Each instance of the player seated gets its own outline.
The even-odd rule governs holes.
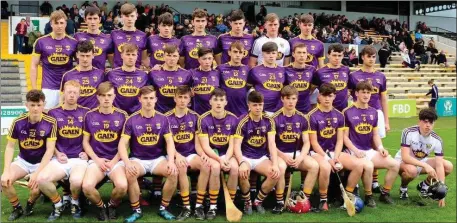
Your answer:
[[[82,147],[84,118],[89,109],[81,106],[77,104],[80,93],[80,84],[75,80],[70,80],[63,85],[63,104],[53,109],[49,110],[48,114],[57,120],[57,134],[56,149],[54,153],[55,157],[43,170],[38,177],[38,183],[41,192],[50,198],[54,203],[55,208],[47,220],[52,222],[61,216],[63,208],[63,203],[56,189],[56,182],[63,179],[69,179],[71,195],[71,213],[75,219],[81,218],[81,209],[79,203],[79,196],[87,166],[87,156]]]
[[[401,162],[400,167],[401,184],[400,191],[400,199],[408,199],[408,192],[407,187],[410,182],[421,174],[428,174],[427,178],[418,184],[417,188],[423,195],[426,194],[430,185],[432,180],[438,180],[444,183],[445,177],[453,172],[453,165],[450,161],[443,159],[444,151],[442,139],[433,130],[437,116],[436,111],[432,108],[425,108],[419,112],[419,121],[417,125],[404,129],[401,138],[401,148],[396,154],[395,159]],[[439,207],[444,207],[445,203],[444,198],[438,201]],[[433,152],[436,157],[428,157]]]
[[[127,181],[124,167],[118,164],[120,157],[117,148],[124,123],[127,116],[126,112],[113,106],[113,103],[116,96],[113,85],[109,82],[103,82],[98,87],[96,92],[99,103],[99,107],[92,110],[87,113],[84,120],[83,143],[84,150],[90,158],[84,179],[82,188],[85,195],[89,200],[99,208],[99,212],[98,221],[104,221],[110,219],[117,219],[116,210],[127,191]],[[111,193],[111,198],[108,204],[108,214],[107,208],[102,199],[99,192],[96,187],[106,176],[113,182],[114,186]]]
[[[303,191],[306,197],[309,198],[316,181],[318,175],[319,167],[318,163],[308,155],[310,147],[308,132],[308,121],[305,115],[296,109],[296,105],[298,101],[298,91],[294,86],[286,85],[281,91],[281,99],[283,107],[275,113],[272,117],[274,119],[276,128],[276,143],[278,150],[278,160],[279,166],[283,169],[290,167],[298,170],[307,172],[306,179],[305,177]],[[277,214],[282,212],[284,207],[283,193],[285,188],[286,181],[284,175],[282,175],[276,187],[277,206],[272,211]]]
[[[252,213],[252,205],[250,197],[250,184],[249,180],[251,171],[253,170],[261,175],[266,176],[263,182],[253,205],[260,214],[265,214],[265,210],[262,204],[263,201],[277,183],[285,169],[281,170],[278,164],[277,150],[275,142],[275,125],[273,120],[263,113],[264,101],[264,97],[260,92],[252,91],[248,96],[248,104],[249,112],[241,117],[235,133],[234,146],[235,156],[239,164],[239,184],[244,202],[244,212],[250,216]]]
[[[206,217],[213,220],[216,215],[217,206],[217,201],[220,185],[220,174],[221,170],[229,174],[227,185],[232,201],[235,198],[238,181],[238,163],[233,155],[234,151],[234,136],[238,121],[237,117],[232,113],[225,110],[227,103],[227,96],[225,91],[221,88],[217,88],[212,91],[210,101],[211,110],[202,115],[198,122],[198,128],[200,144],[205,154],[210,158],[211,172],[211,176],[209,182],[210,207]],[[224,175],[221,180],[225,180]],[[207,158],[206,156],[202,158]]]
[[[319,163],[319,175],[318,179],[319,183],[319,189],[320,199],[319,208],[315,211],[328,211],[327,193],[330,179],[330,174],[332,170],[338,172],[343,167],[336,164],[340,163],[338,157],[341,153],[343,145],[344,119],[343,114],[334,108],[332,104],[335,98],[336,90],[335,86],[326,82],[319,87],[318,104],[316,108],[310,111],[308,115],[309,121],[309,137],[312,150],[310,151],[310,155]]]
[[[175,148],[169,122],[166,116],[156,111],[155,106],[157,99],[156,90],[151,86],[145,86],[140,89],[138,95],[141,109],[128,117],[124,126],[119,144],[119,154],[122,160],[119,165],[125,166],[125,172],[128,182],[128,190],[129,198],[133,214],[126,218],[124,222],[134,222],[143,216],[139,201],[141,193],[137,178],[147,174],[151,174],[166,177],[165,183],[163,187],[161,204],[159,210],[159,215],[167,220],[171,220],[176,219],[174,215],[170,213],[167,209],[177,186],[178,171],[175,164]],[[127,153],[130,147],[130,154]],[[166,154],[167,158],[163,155]]]
[[[9,221],[14,221],[23,215],[24,211],[20,203],[15,189],[13,183],[22,178],[30,174],[28,185],[30,192],[25,212],[26,217],[33,213],[33,206],[40,193],[37,182],[37,177],[40,173],[50,161],[55,150],[57,126],[55,119],[43,113],[45,104],[45,94],[40,90],[31,90],[26,95],[26,101],[25,106],[29,112],[22,114],[14,120],[9,130],[4,156],[4,166],[3,173],[1,177],[2,188],[2,192],[8,199],[13,208],[12,212],[8,218]],[[19,146],[19,154],[12,163],[17,141]]]
[[[197,138],[196,139],[197,126],[199,115],[195,112],[189,109],[188,106],[192,98],[191,87],[183,85],[177,87],[174,99],[176,107],[165,114],[168,118],[171,128],[176,149],[175,162],[179,172],[178,179],[183,206],[182,212],[178,215],[177,220],[182,221],[190,217],[191,213],[191,209],[189,195],[189,181],[187,172],[189,167],[191,171],[199,171],[197,186],[197,198],[195,212],[196,218],[199,220],[205,220],[205,215],[203,205],[203,199],[206,193],[206,189],[210,178],[210,165],[208,156],[202,151]],[[214,189],[214,182],[210,182],[210,194]],[[210,209],[206,218],[211,219]]]

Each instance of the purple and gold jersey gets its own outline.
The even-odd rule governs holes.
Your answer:
[[[167,112],[171,110],[175,107],[175,103],[174,98],[177,87],[183,85],[191,86],[192,79],[191,72],[179,67],[175,71],[170,71],[162,69],[157,71],[151,71],[149,74],[149,81],[154,87],[157,91],[157,97],[156,110],[162,113]]]
[[[218,49],[220,49],[221,53],[221,64],[224,64],[230,61],[230,56],[227,54],[230,49],[231,44],[237,41],[244,45],[244,55],[241,62],[245,65],[248,65],[251,49],[254,41],[254,37],[252,35],[248,34],[242,34],[244,35],[240,37],[234,36],[233,37],[230,31],[229,33],[221,34],[218,38]]]
[[[258,159],[268,154],[268,134],[276,134],[275,129],[275,125],[274,120],[266,116],[266,114],[262,114],[261,120],[257,122],[253,120],[249,114],[246,114],[241,117],[238,125],[236,129],[235,138],[242,138],[241,150],[243,156],[252,159]]]
[[[77,32],[74,36],[75,39],[79,41],[89,40],[94,46],[94,56],[95,56],[92,62],[93,66],[104,71],[106,66],[107,56],[109,54],[113,54],[113,43],[110,35],[100,32],[97,34],[91,34],[86,31],[82,32]]]
[[[348,87],[351,91],[351,93],[354,102],[358,99],[355,95],[355,89],[358,82],[363,81],[367,81],[371,83],[373,87],[373,90],[370,98],[369,105],[377,110],[382,109],[381,102],[381,94],[387,94],[387,81],[385,76],[382,72],[376,71],[374,73],[366,72],[362,71],[362,68],[357,71],[353,71],[349,76]]]
[[[182,55],[185,59],[185,66],[184,68],[188,70],[200,67],[199,66],[198,57],[198,49],[202,47],[206,47],[212,49],[214,54],[220,53],[217,47],[217,37],[212,35],[198,36],[190,35],[186,35],[181,38],[181,43],[180,47],[181,49]]]
[[[310,96],[313,92],[310,92],[310,88],[313,76],[316,70],[314,66],[307,65],[302,69],[298,68],[294,68],[292,64],[285,67],[286,73],[286,84],[295,87],[299,93],[298,98],[298,102],[296,106],[296,109],[301,112],[307,114],[311,109]]]
[[[249,72],[249,67],[245,65],[237,66],[233,66],[228,63],[222,64],[217,67],[220,73],[220,87],[226,91],[227,99],[227,103],[226,110],[232,112],[238,117],[248,112],[248,107],[246,101],[248,89],[246,85]]]
[[[13,140],[19,142],[19,157],[32,164],[40,163],[46,151],[47,140],[56,140],[57,125],[55,119],[43,113],[41,117],[41,120],[34,124],[30,123],[29,117],[29,113],[25,113],[20,116],[14,120],[11,126],[9,131],[8,140]]]
[[[238,119],[233,113],[226,111],[223,119],[218,119],[213,116],[211,111],[207,111],[209,112],[204,113],[198,121],[198,128],[199,136],[207,136],[209,140],[210,147],[213,149],[217,149],[219,156],[225,155],[228,149],[229,145],[229,141],[235,134],[238,123]]]
[[[115,89],[116,96],[114,102],[114,106],[126,111],[129,115],[137,111],[141,108],[138,98],[139,91],[142,87],[146,85],[148,81],[148,74],[144,71],[137,69],[133,72],[129,72],[125,71],[123,67],[113,69],[106,74],[106,80],[111,82]]]
[[[344,129],[345,124],[344,121],[344,115],[340,112],[334,108],[329,112],[325,112],[320,109],[318,104],[318,107],[310,111],[308,115],[309,120],[309,134],[317,134],[317,139],[319,144],[325,152],[327,151],[334,152],[337,140],[337,129]]]
[[[140,109],[140,111],[133,113],[126,121],[122,132],[122,136],[126,136],[130,138],[130,157],[134,157],[143,160],[152,160],[166,154],[166,142],[165,137],[171,134],[170,126],[167,117],[159,112],[155,111],[152,117],[148,118],[143,116]]]
[[[123,64],[121,56],[121,47],[127,43],[131,43],[138,46],[138,57],[136,63],[136,67],[139,67],[141,65],[142,53],[146,48],[147,38],[145,33],[139,30],[131,31],[127,31],[121,29],[117,30],[113,30],[111,33],[111,37],[113,42],[114,50],[114,68],[120,67]]]
[[[156,64],[160,64],[159,65],[164,63],[164,51],[163,51],[166,45],[173,45],[177,46],[179,50],[179,54],[182,55],[181,49],[179,48],[180,44],[181,41],[175,37],[167,38],[162,37],[159,35],[151,35],[147,40],[147,51],[150,56],[150,67],[154,67]]]
[[[280,102],[280,92],[285,82],[286,76],[285,78],[286,73],[285,68],[277,66],[273,67],[267,67],[262,64],[251,69],[248,76],[248,83],[252,85],[255,89],[257,91],[263,94],[264,98],[264,110],[270,112],[275,112],[283,106]]]
[[[194,92],[193,103],[193,110],[200,115],[210,110],[210,106],[209,102],[211,93],[214,89],[219,87],[220,79],[220,74],[218,70],[213,69],[209,71],[204,71],[199,68],[191,69],[192,81],[192,87]]]
[[[368,150],[372,149],[373,136],[373,132],[378,130],[377,129],[378,115],[376,109],[369,107],[365,109],[359,108],[354,104],[346,109],[344,109],[343,113],[345,117],[345,126],[349,131],[349,138],[356,148],[362,150]]]
[[[80,96],[77,103],[82,106],[92,109],[96,108],[99,104],[98,100],[96,96],[96,91],[99,85],[103,82],[105,78],[104,74],[104,70],[98,69],[94,67],[89,71],[80,71],[77,65],[76,67],[71,70],[67,72],[63,75],[60,89],[62,93],[63,91],[64,85],[67,81],[72,80],[76,80],[80,85]]]
[[[316,68],[320,67],[319,66],[319,60],[321,60],[325,59],[324,50],[324,44],[319,40],[312,37],[309,39],[302,39],[302,38],[298,36],[289,40],[290,48],[294,49],[295,45],[302,43],[306,45],[308,54],[306,61],[307,64],[313,66]],[[293,58],[292,56],[292,60],[293,62]]]
[[[182,155],[182,156],[186,157],[192,154],[196,154],[195,145],[195,140],[197,127],[197,123],[200,116],[195,112],[189,109],[188,108],[185,115],[181,117],[178,117],[175,112],[175,109],[173,109],[168,112],[164,114],[168,119],[173,137],[175,145],[176,151]]]
[[[330,68],[327,64],[325,66],[317,70],[314,76],[313,80],[313,84],[319,87],[325,83],[329,83],[334,85],[337,91],[336,96],[333,102],[333,106],[340,111],[347,107],[348,103],[348,89],[347,87],[349,76],[350,71],[348,67],[343,65],[338,68]]]
[[[275,139],[277,147],[279,150],[285,153],[292,153],[297,150],[301,152],[302,142],[302,134],[307,133],[308,129],[308,121],[305,115],[299,111],[296,110],[293,115],[289,117],[285,115],[282,108],[275,113],[272,117],[275,123],[276,129],[276,139]]]
[[[73,59],[75,55],[77,48],[78,42],[73,37],[67,36],[60,40],[55,39],[54,34],[52,33],[39,38],[35,41],[33,55],[40,56],[40,60],[42,68],[42,89],[46,89],[57,90],[59,89],[63,74],[73,68]]]
[[[82,141],[83,143],[83,137],[84,117],[89,110],[89,108],[83,107],[79,105],[75,110],[66,110],[61,106],[49,110],[48,114],[52,117],[56,119],[57,123],[57,137],[56,146],[57,150],[67,155],[68,158],[78,158],[80,153],[83,152]]]
[[[99,108],[94,109],[88,112],[87,113],[84,120],[84,129],[83,134],[90,136],[89,143],[96,155],[101,158],[105,158],[109,160],[113,159],[118,152],[118,146],[123,126],[127,117],[127,113],[119,108],[113,107],[112,112],[108,114],[104,114],[100,112]]]

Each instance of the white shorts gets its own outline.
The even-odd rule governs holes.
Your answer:
[[[243,155],[242,159],[249,164],[251,170],[256,169],[254,168],[262,162],[262,161],[267,160],[269,159],[265,156],[262,156],[262,157],[258,159],[254,159],[248,158],[244,156]]]
[[[292,152],[288,152],[290,153],[284,153],[287,155],[292,158],[293,158],[294,153]],[[295,156],[296,158],[300,156],[301,155],[301,151],[296,151],[296,155]]]
[[[418,166],[416,166],[417,172],[417,176],[419,176],[422,170],[422,167]],[[396,156],[395,159],[396,160],[401,163],[404,163],[401,158],[401,154],[400,157]],[[424,158],[418,161],[426,163],[428,161],[428,157]]]
[[[29,174],[31,174],[35,172],[38,168],[40,163],[32,164],[28,162],[19,156],[17,156],[12,164],[14,164],[18,166],[23,169],[23,170]]]
[[[134,161],[140,164],[143,168],[145,174],[150,173],[152,174],[153,170],[159,165],[161,161],[166,160],[166,158],[165,156],[161,156],[157,158],[152,160],[143,160],[133,157],[130,158],[131,161]],[[125,164],[122,160],[118,163],[123,166],[125,166]]]
[[[119,163],[116,163],[112,169],[104,172],[104,175],[109,177],[109,176],[114,170],[120,166],[121,166],[121,161],[117,162]],[[89,160],[88,163],[88,167],[92,165],[97,165],[94,160]]]
[[[42,89],[43,92],[45,96],[45,101],[46,101],[45,105],[45,109],[50,109],[59,105],[60,101],[60,90]]]
[[[199,155],[197,154],[191,154],[185,157],[186,161],[188,164],[197,156]],[[165,157],[168,161],[168,155],[167,155]]]
[[[377,123],[378,131],[380,138],[385,138],[386,136],[385,124],[384,115],[382,111],[383,110],[377,110],[378,116],[378,121]]]
[[[326,155],[325,157],[327,161],[334,158],[334,152],[329,152],[330,156],[330,157],[329,159]],[[313,151],[310,151],[309,153],[311,157],[312,157],[316,155],[317,155],[319,154]]]
[[[373,149],[368,149],[370,150],[360,150],[365,152],[365,156],[364,159],[368,161],[371,161],[374,156],[376,155],[377,151]],[[349,150],[350,155],[355,156],[355,155],[351,150],[347,149],[348,152]]]
[[[83,160],[79,158],[70,158],[66,161],[68,162],[64,164],[60,163],[55,157],[50,162],[59,167],[64,171],[66,175],[65,180],[69,178],[72,168],[76,166],[82,166],[86,167],[88,166],[88,162],[87,160]]]

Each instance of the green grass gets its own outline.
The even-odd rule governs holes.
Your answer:
[[[392,191],[392,195],[397,205],[389,206],[377,201],[378,207],[374,209],[370,208],[364,208],[363,212],[358,214],[354,217],[348,217],[345,211],[332,207],[328,213],[310,213],[302,215],[288,213],[284,213],[279,216],[270,214],[260,215],[244,216],[242,221],[249,222],[347,222],[419,222],[423,222],[427,221],[432,222],[456,222],[456,177],[455,172],[447,177],[446,182],[449,188],[449,192],[446,198],[446,208],[438,208],[436,202],[423,207],[419,207],[413,202],[406,202],[398,200],[398,193],[400,181],[398,177]],[[435,131],[441,136],[444,141],[445,149],[445,158],[456,165],[456,118],[440,118],[435,125]],[[405,128],[417,123],[417,118],[412,118],[408,119],[391,119],[390,121],[392,130],[383,141],[385,147],[389,149],[390,153],[393,157],[399,148],[401,132]],[[18,220],[20,222],[44,222],[52,210],[51,202],[43,204],[37,203],[35,207],[35,211],[32,216],[27,218],[23,217]],[[157,205],[143,208],[144,216],[139,222],[159,222],[164,221],[157,214]],[[122,222],[125,216],[130,215],[129,200],[125,197],[118,213],[119,217],[116,222]],[[2,196],[2,214],[1,221],[5,223],[12,209],[7,199]],[[423,175],[412,182],[409,187],[410,200],[419,200],[415,187],[417,183],[426,177]],[[87,214],[79,222],[85,222],[96,221],[96,217],[95,208],[91,208]],[[21,202],[24,207],[28,194],[27,189],[16,187]],[[105,202],[109,199],[109,196],[112,186],[108,184],[101,188],[101,193]],[[57,222],[65,222],[74,221],[68,212]],[[293,189],[298,190],[299,180],[299,174],[295,174],[294,177]],[[225,221],[225,215],[221,209],[215,221],[220,222]],[[3,155],[6,137],[2,137],[1,146]],[[381,170],[379,179],[381,184],[386,170]],[[178,214],[179,209],[173,209],[173,213]],[[187,221],[196,221],[192,218]],[[177,202],[171,202],[173,206]]]

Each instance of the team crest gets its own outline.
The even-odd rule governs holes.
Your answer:
[[[137,82],[141,82],[142,81],[142,77],[137,77]]]
[[[345,76],[346,78],[347,74],[346,72],[342,72],[344,78]]]
[[[306,77],[309,77],[310,75],[310,73],[308,72],[306,72]]]
[[[226,124],[226,130],[230,131],[229,130],[231,129],[231,125],[230,124]]]
[[[335,116],[333,119],[334,124],[335,123],[337,123],[337,118]]]
[[[262,126],[261,129],[264,133],[266,130],[266,126]]]
[[[210,46],[210,41],[206,41],[206,45],[209,46]]]
[[[211,76],[212,81],[216,81],[216,80],[215,76]]]
[[[279,78],[282,78],[283,76],[283,74],[282,73],[278,73]]]
[[[43,136],[44,138],[45,132],[44,130],[40,130],[39,133],[39,134],[42,138]]]
[[[83,122],[83,117],[81,116],[79,116],[78,119],[79,122]]]
[[[311,50],[315,50],[315,45],[311,45]]]
[[[68,52],[71,48],[70,45],[66,45],[65,48]]]
[[[376,79],[376,81],[379,85],[380,83],[380,79]]]
[[[248,45],[248,41],[246,40],[244,40],[244,45]]]
[[[433,144],[426,144],[426,148],[429,149],[431,149],[432,145]]]
[[[114,123],[115,126],[118,127],[119,127],[120,121],[119,120],[115,120]]]
[[[284,48],[284,43],[281,43],[279,44],[281,48]]]
[[[103,44],[104,44],[104,39],[100,39],[100,43]]]
[[[238,76],[239,72],[236,70],[234,70],[233,73],[234,76]]]
[[[374,119],[373,115],[370,115],[370,120],[373,120]]]
[[[156,123],[156,127],[157,129],[161,129],[161,124],[160,123]]]
[[[136,41],[140,41],[141,37],[140,36],[136,36]]]

